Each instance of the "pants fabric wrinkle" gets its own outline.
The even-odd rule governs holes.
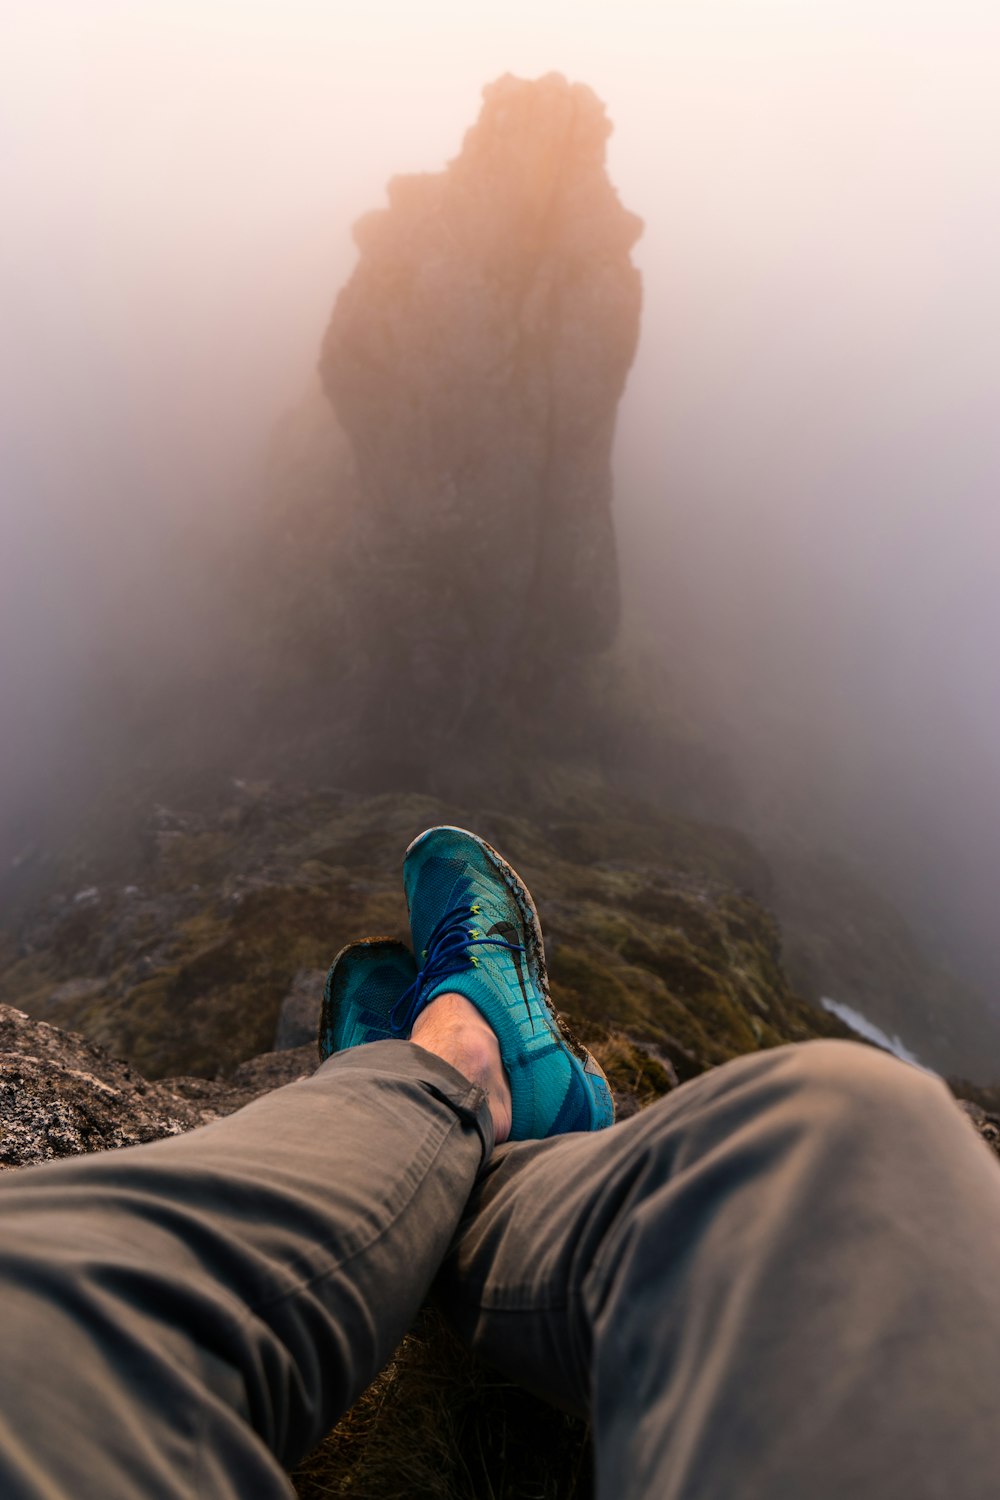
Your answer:
[[[755,1054],[713,1070],[612,1130],[498,1147],[484,1094],[441,1060],[409,1042],[382,1042],[334,1056],[311,1078],[270,1094],[236,1115],[179,1138],[29,1169],[0,1179],[0,1280],[6,1300],[5,1358],[0,1364],[0,1493],[14,1500],[133,1496],[288,1496],[286,1470],[308,1452],[387,1361],[431,1287],[464,1341],[509,1377],[592,1421],[601,1499],[828,1500],[842,1496],[975,1500],[995,1490],[1000,1451],[993,1395],[1000,1325],[1000,1287],[993,1271],[1000,1219],[998,1166],[937,1081],[857,1043],[817,1042]]]

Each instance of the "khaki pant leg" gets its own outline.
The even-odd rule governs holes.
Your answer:
[[[483,1094],[447,1065],[409,1042],[382,1042],[337,1055],[309,1079],[274,1092],[227,1119],[181,1137],[25,1170],[0,1178],[0,1297],[3,1309],[3,1357],[0,1361],[0,1494],[7,1500],[92,1500],[286,1496],[291,1491],[283,1472],[309,1451],[384,1364],[413,1318],[447,1247],[493,1135]]]
[[[639,1116],[606,1132],[500,1148],[474,1193],[437,1287],[443,1303],[470,1346],[538,1393],[592,1417],[601,1500],[976,1500],[1000,1492],[1000,1428],[994,1403],[1000,1356],[1000,1170],[939,1082],[866,1046],[817,1041],[745,1057],[693,1081]]]

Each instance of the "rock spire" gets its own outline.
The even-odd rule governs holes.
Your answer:
[[[485,89],[482,112],[455,159],[440,173],[397,177],[388,184],[388,207],[365,216],[355,227],[360,261],[335,306],[322,349],[320,373],[339,420],[353,444],[362,491],[350,548],[352,594],[373,690],[369,728],[389,732],[398,713],[412,711],[447,735],[474,723],[484,697],[495,703],[564,673],[569,664],[611,645],[620,613],[609,458],[618,404],[638,339],[642,285],[629,253],[642,222],[622,207],[605,170],[605,143],[612,127],[592,90],[552,74],[530,83],[507,75]]]

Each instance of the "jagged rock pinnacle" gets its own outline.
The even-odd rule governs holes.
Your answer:
[[[388,186],[389,207],[366,216],[355,226],[360,262],[336,304],[322,350],[321,370],[326,390],[354,447],[363,493],[351,554],[365,658],[382,682],[372,685],[373,731],[390,732],[394,715],[420,707],[422,720],[448,732],[474,718],[481,700],[541,687],[535,663],[548,675],[612,643],[619,610],[610,456],[617,407],[637,341],[642,287],[629,253],[642,222],[622,207],[605,171],[605,141],[612,127],[592,90],[552,74],[531,83],[507,75],[485,89],[482,111],[456,158],[440,173],[397,177]]]

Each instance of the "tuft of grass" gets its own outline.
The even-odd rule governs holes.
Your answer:
[[[592,1460],[587,1426],[497,1376],[458,1342],[437,1310],[427,1307],[386,1368],[292,1477],[299,1500],[327,1500],[344,1496],[354,1500],[593,1500]]]

